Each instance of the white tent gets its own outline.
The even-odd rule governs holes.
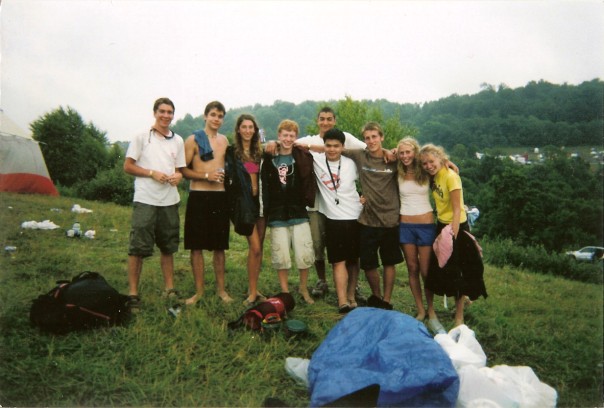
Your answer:
[[[58,192],[49,175],[41,150],[37,142],[21,129],[0,109],[0,192],[13,192],[43,194],[57,196]]]

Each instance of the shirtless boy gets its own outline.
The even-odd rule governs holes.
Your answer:
[[[230,225],[226,194],[223,183],[224,177],[225,152],[228,145],[228,139],[218,132],[223,123],[226,111],[222,103],[215,101],[208,103],[204,111],[205,126],[203,130],[198,130],[188,137],[185,142],[185,158],[187,167],[183,169],[183,176],[190,180],[190,189],[185,218],[184,247],[190,251],[190,257],[196,292],[193,296],[186,300],[186,305],[195,304],[204,295],[204,265],[203,250],[213,251],[213,261],[218,295],[224,302],[229,303],[233,301],[225,289],[225,250],[228,249]]]

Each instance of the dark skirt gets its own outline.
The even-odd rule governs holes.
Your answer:
[[[469,232],[467,223],[460,224],[460,231],[457,238],[454,242],[452,255],[446,265],[442,268],[440,268],[434,251],[432,251],[429,271],[425,284],[426,288],[430,289],[434,294],[442,296],[453,296],[457,299],[463,296],[468,296],[472,301],[481,296],[487,298],[487,293],[483,278],[484,268],[480,251],[477,244],[467,232]],[[439,223],[437,232],[439,233],[445,225]]]

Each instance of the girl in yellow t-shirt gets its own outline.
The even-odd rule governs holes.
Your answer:
[[[469,228],[464,207],[462,184],[459,175],[445,166],[448,157],[443,148],[432,144],[427,144],[421,148],[419,155],[423,169],[431,176],[431,188],[437,212],[437,236],[447,225],[451,226],[453,237],[453,250],[446,265],[439,267],[435,254],[432,254],[431,263],[425,286],[436,294],[456,297],[455,327],[464,323],[464,305],[466,296],[473,300],[482,295],[487,296],[483,278],[483,265],[478,247],[469,233]]]

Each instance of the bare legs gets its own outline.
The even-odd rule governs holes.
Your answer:
[[[138,295],[138,287],[142,271],[143,261],[143,257],[131,255],[128,258],[128,271],[129,295],[136,296]],[[161,253],[160,263],[164,279],[165,289],[173,289],[174,287],[173,281],[174,269],[173,254],[167,254]]]
[[[464,309],[466,301],[466,296],[462,296],[458,299],[456,299],[456,307],[455,320],[454,327],[464,324]]]
[[[427,278],[431,253],[431,248],[428,246],[418,246],[411,244],[403,244],[402,247],[407,265],[409,276],[409,283],[411,291],[415,301],[418,313],[416,319],[423,321],[425,317],[426,313],[423,302],[421,287],[420,274],[423,281]],[[435,320],[436,316],[433,305],[433,293],[428,289],[424,287],[425,294],[428,308],[428,317]]]
[[[191,250],[190,257],[196,291],[195,295],[185,301],[187,305],[195,304],[204,295],[204,267],[203,250]],[[224,250],[215,250],[213,253],[213,263],[217,288],[217,295],[225,302],[230,302],[233,300],[228,294],[225,289],[225,254]]]
[[[394,265],[386,265],[384,267],[383,289],[384,293],[383,300],[390,303],[394,285],[396,272]],[[380,277],[377,267],[369,270],[365,270],[365,274],[373,294],[381,299]]]
[[[314,302],[309,293],[307,286],[309,268],[299,269],[300,279],[300,285],[299,292],[308,304],[313,304]],[[285,293],[289,293],[288,282],[288,269],[279,269],[278,274],[281,290],[281,291]]]
[[[247,302],[254,302],[258,295],[257,285],[261,267],[262,255],[262,249],[260,239],[258,232],[258,226],[256,225],[253,230],[252,234],[248,237],[246,237],[248,242],[248,249],[247,268],[249,285]]]
[[[355,296],[355,291],[358,279],[358,262],[349,262],[344,261],[333,264],[334,283],[338,299],[338,306],[341,306],[345,304],[356,305]]]

